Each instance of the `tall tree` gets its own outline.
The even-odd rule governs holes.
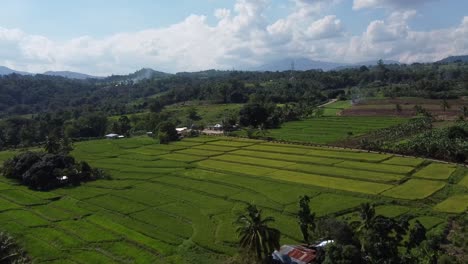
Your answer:
[[[451,107],[447,100],[445,99],[444,99],[441,104],[441,108],[442,108],[444,112],[451,108]]]
[[[273,217],[262,217],[262,211],[258,209],[256,205],[248,204],[245,214],[240,215],[235,222],[238,226],[237,230],[240,240],[240,247],[247,251],[247,253],[255,255],[259,261],[266,261],[273,251],[280,247],[280,231],[269,226],[269,225],[275,221]]]
[[[309,244],[310,242],[310,232],[314,232],[316,227],[315,222],[315,213],[312,213],[309,206],[310,200],[310,198],[306,195],[300,197],[299,206],[298,216],[298,220],[303,238],[305,243]]]

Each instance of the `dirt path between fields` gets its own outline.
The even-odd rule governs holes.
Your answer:
[[[337,99],[333,99],[328,102],[324,104],[318,106],[319,108],[324,107],[333,103],[337,102],[339,100]]]

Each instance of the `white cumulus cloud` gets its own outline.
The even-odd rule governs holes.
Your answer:
[[[19,70],[35,72],[43,72],[47,70],[68,70],[100,75],[129,73],[143,67],[150,67],[169,72],[202,70],[214,68],[221,69],[239,68],[243,69],[256,66],[275,60],[294,57],[305,57],[317,60],[344,62],[353,62],[383,58],[399,60],[403,62],[428,61],[437,60],[449,55],[460,54],[468,54],[468,16],[461,19],[460,24],[449,28],[425,31],[412,30],[408,23],[417,13],[411,9],[396,9],[386,17],[373,21],[356,36],[345,31],[346,27],[342,19],[332,14],[325,16],[319,15],[329,11],[326,6],[340,1],[310,0],[290,0],[293,5],[289,14],[274,21],[268,21],[265,14],[272,2],[264,0],[237,0],[235,5],[229,9],[213,10],[217,21],[213,24],[208,22],[207,17],[199,15],[190,15],[183,20],[170,26],[116,34],[99,38],[85,36],[59,41],[44,36],[29,34],[19,29],[9,29],[0,27],[0,64]]]

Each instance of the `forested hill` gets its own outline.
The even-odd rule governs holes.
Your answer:
[[[460,56],[451,56],[446,58],[439,61],[437,62],[440,63],[452,63],[459,62],[468,63],[468,55],[464,55]]]
[[[249,72],[227,71],[208,71],[193,73],[166,74],[149,70],[144,70],[126,77],[138,77],[149,73],[148,79],[121,81],[116,77],[101,79],[75,80],[45,75],[25,76],[14,74],[0,77],[0,119],[10,116],[46,112],[66,111],[73,112],[75,116],[84,111],[100,111],[110,114],[121,114],[146,110],[148,102],[156,96],[163,105],[193,100],[202,100],[214,103],[245,103],[253,96],[260,100],[277,103],[296,102],[311,102],[320,101],[324,97],[334,98],[340,94],[352,92],[357,96],[374,96],[379,93],[388,96],[413,96],[429,98],[452,98],[467,95],[468,71],[468,64],[448,64],[380,65],[370,68],[365,66],[337,71],[324,72],[320,70],[297,72]]]

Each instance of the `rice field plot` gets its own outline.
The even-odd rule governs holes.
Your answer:
[[[434,209],[438,211],[450,213],[461,213],[465,212],[468,208],[468,194],[463,194],[465,195],[455,195],[448,198],[435,206]]]
[[[382,193],[382,195],[391,197],[395,198],[412,200],[423,199],[428,197],[441,189],[445,186],[446,182],[427,180],[411,179],[406,182],[393,188]]]
[[[269,136],[270,136],[276,139],[294,141],[299,141],[323,144],[330,143],[342,140],[352,136],[359,136],[370,132],[376,130],[400,124],[408,120],[404,118],[360,117],[350,117],[336,116],[334,117],[323,117],[306,120],[290,122],[283,124],[281,128],[271,130]]]
[[[118,259],[119,262],[126,263],[158,263],[161,257],[156,254],[148,252],[140,247],[127,242],[110,242],[112,243],[107,243],[100,245],[100,249],[104,250],[107,253]]]
[[[52,222],[56,222],[66,220],[70,220],[74,218],[76,216],[72,213],[59,208],[52,205],[42,205],[40,206],[35,206],[30,209],[34,212],[34,213],[47,220]]]
[[[63,221],[56,224],[59,228],[67,233],[75,236],[87,242],[97,242],[112,241],[116,241],[120,238],[118,236],[112,233],[108,232],[104,229],[89,222],[85,220],[72,220],[70,221]]]
[[[142,210],[146,208],[147,206],[118,196],[112,195],[104,195],[97,197],[91,198],[86,200],[86,202],[109,210],[118,212],[124,214],[128,214]]]
[[[337,178],[305,173],[281,170],[278,170],[274,172],[267,175],[273,179],[298,183],[332,189],[353,192],[369,194],[379,194],[394,186],[386,184],[370,182],[354,180],[342,178]]]
[[[170,153],[172,154],[167,154],[159,156],[162,159],[172,160],[186,162],[190,163],[193,162],[202,160],[206,158],[207,157],[201,156],[197,156],[184,154],[176,153]]]
[[[154,182],[166,184],[176,186],[190,190],[202,192],[219,196],[224,197],[236,194],[242,191],[243,189],[225,185],[224,184],[209,182],[201,180],[196,180],[184,177],[177,178],[177,175],[172,175],[170,176],[166,176],[153,181]]]
[[[12,210],[6,211],[1,214],[1,218],[6,218],[17,223],[22,225],[26,227],[33,227],[46,226],[50,223],[48,221],[34,213],[28,210],[24,209],[20,209],[16,210]]]
[[[274,145],[270,144],[259,144],[248,147],[241,149],[246,150],[258,152],[258,155],[263,155],[264,151],[267,155],[274,154],[303,155],[320,158],[338,159],[334,163],[338,163],[344,160],[364,161],[373,162],[378,162],[382,161],[391,157],[391,155],[379,154],[356,151],[340,149],[333,149],[318,147],[309,147],[288,145],[278,144]]]
[[[206,193],[193,190],[189,190],[175,186],[154,182],[139,185],[138,188],[142,190],[149,191],[157,192],[168,197],[173,200],[177,201],[179,203],[190,204],[208,213],[213,214],[224,212],[229,209],[232,205],[232,203],[224,199],[224,197],[217,197]]]
[[[466,188],[468,188],[468,173],[465,174],[465,175],[458,184],[458,185],[462,186]]]
[[[425,167],[414,174],[412,175],[415,177],[420,178],[424,178],[438,180],[447,180],[456,169],[456,166],[446,164],[436,163],[431,163],[431,164]]]
[[[311,198],[310,203],[310,207],[313,212],[319,217],[331,214],[341,212],[339,211],[347,210],[358,207],[362,203],[370,202],[369,199],[357,197],[349,196],[328,193],[324,193],[317,196]],[[298,203],[287,206],[284,210],[293,214],[298,212],[299,208]]]
[[[336,116],[340,114],[343,110],[348,108],[352,106],[351,102],[349,101],[337,101],[322,107],[324,111],[323,116]]]
[[[273,181],[266,181],[260,178],[223,173],[198,169],[187,171],[185,171],[180,175],[184,177],[213,182],[223,185],[235,187],[240,189],[258,193],[266,197],[270,200],[280,204],[285,205],[297,202],[300,195],[304,195],[315,196],[319,191],[312,186],[306,186],[293,183]],[[294,192],[291,191],[292,188]]]
[[[117,196],[121,198],[131,200],[129,201],[134,202],[151,207],[157,206],[168,203],[175,202],[176,200],[169,197],[163,194],[157,192],[145,190],[137,187],[134,188],[112,192],[112,195]]]
[[[187,239],[191,237],[193,232],[192,226],[190,222],[181,217],[179,217],[165,213],[155,208],[152,208],[132,214],[131,217],[140,221],[146,223],[155,227],[161,230],[171,230],[173,234],[177,236],[182,238]]]
[[[246,147],[255,144],[255,142],[242,141],[230,140],[231,141],[225,140],[219,140],[217,141],[207,142],[206,144],[210,145],[219,146],[238,147]]]
[[[296,163],[285,161],[274,160],[261,158],[257,158],[244,156],[226,154],[220,156],[212,157],[212,159],[217,160],[237,163],[241,163],[251,165],[255,165],[267,167],[278,168],[282,168],[291,166],[296,165]]]
[[[310,163],[317,164],[330,165],[341,162],[339,160],[330,158],[325,158],[309,156],[301,155],[288,154],[284,154],[268,152],[261,152],[246,150],[239,150],[228,153],[234,155],[253,157],[256,157],[274,160],[285,161],[289,161],[299,163]]]
[[[215,160],[205,160],[200,162],[196,163],[199,167],[203,168],[229,172],[236,173],[240,173],[252,175],[257,176],[261,176],[276,170],[272,168],[262,167],[250,165],[235,163],[228,162]]]
[[[404,214],[409,212],[412,209],[410,208],[405,206],[395,205],[383,205],[375,207],[375,211],[377,215],[382,215],[386,217],[390,217],[392,218],[397,217]]]
[[[26,192],[19,190],[5,190],[1,192],[0,191],[0,196],[3,198],[20,205],[34,205],[45,204],[49,202],[47,201],[39,198],[27,192]]]
[[[301,164],[294,165],[290,166],[285,170],[292,171],[297,171],[316,174],[335,177],[339,177],[350,178],[369,181],[386,182],[392,182],[400,180],[405,177],[403,175],[371,171],[365,170],[349,169],[347,168],[324,166],[319,165]]]
[[[205,214],[198,208],[185,203],[175,203],[167,205],[158,208],[160,210],[173,215],[182,216],[190,221],[192,225],[194,231],[191,239],[196,243],[202,247],[215,252],[226,254],[232,254],[236,252],[236,249],[219,243],[215,243],[216,232],[216,228],[211,228],[216,226],[216,222]]]
[[[174,153],[178,153],[182,154],[199,156],[208,157],[212,156],[221,155],[225,153],[221,151],[205,150],[198,149],[192,148],[188,149],[186,149],[174,152]]]
[[[415,168],[411,166],[406,166],[394,165],[378,163],[363,162],[347,161],[343,161],[338,163],[334,164],[334,167],[338,167],[355,169],[362,170],[379,172],[399,174],[407,174],[413,171]]]
[[[418,221],[427,229],[425,230],[429,230],[438,225],[444,222],[444,219],[440,218],[441,217],[427,216],[422,216],[411,219],[409,222],[412,227],[416,221]]]
[[[21,208],[21,206],[8,200],[1,198],[0,199],[0,212],[8,210],[17,208]]]
[[[183,242],[184,238],[178,236],[165,230],[162,230],[158,228],[140,221],[132,217],[110,212],[99,212],[88,217],[87,220],[88,221],[127,239],[132,242],[137,243],[156,252],[163,254],[167,254],[173,251],[173,247]]]
[[[342,111],[341,115],[350,117],[361,116],[382,116],[393,117],[397,116],[408,117],[416,116],[415,106],[419,105],[430,112],[433,116],[439,119],[441,118],[451,120],[455,119],[460,113],[459,108],[467,105],[466,99],[448,99],[447,101],[452,108],[444,110],[441,107],[443,100],[439,99],[408,98],[380,98],[378,99],[369,99],[361,101],[349,108]],[[402,109],[402,111],[396,112],[396,107],[397,103]]]
[[[404,166],[411,166],[415,167],[420,165],[423,161],[424,163],[424,159],[408,157],[393,157],[389,159],[384,161],[383,160],[383,164],[399,165]]]

